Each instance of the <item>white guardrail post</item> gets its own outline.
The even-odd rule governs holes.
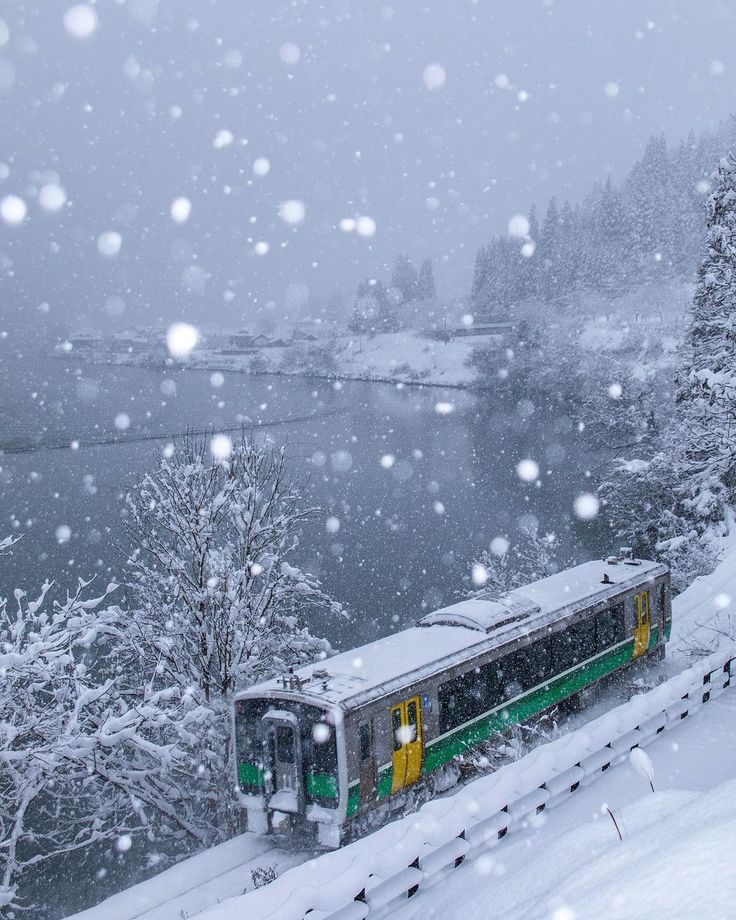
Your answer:
[[[586,725],[537,748],[518,761],[473,782],[461,794],[431,801],[416,813],[384,827],[362,840],[291,870],[274,882],[238,899],[248,916],[271,920],[374,920],[390,915],[397,902],[433,886],[464,861],[495,845],[509,832],[522,826],[527,818],[562,802],[579,787],[595,781],[611,766],[625,759],[633,748],[645,746],[665,730],[671,729],[703,704],[720,695],[736,675],[736,645],[713,654],[650,691],[637,696]],[[370,850],[365,850],[367,839],[371,839]]]

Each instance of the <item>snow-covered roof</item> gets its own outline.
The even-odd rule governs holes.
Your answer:
[[[623,590],[666,573],[668,568],[658,563],[640,560],[614,562],[601,560],[584,563],[522,587],[497,600],[471,599],[436,611],[422,618],[416,626],[295,671],[301,688],[289,689],[279,677],[253,687],[239,696],[269,695],[311,700],[315,703],[356,708],[383,694],[418,681],[488,648],[509,643],[532,630],[553,622],[576,610],[617,595]]]
[[[441,625],[463,626],[487,633],[504,625],[527,619],[533,614],[539,612],[539,606],[523,597],[511,594],[503,598],[489,600],[485,599],[469,599],[433,612],[422,618],[419,622],[420,626]]]

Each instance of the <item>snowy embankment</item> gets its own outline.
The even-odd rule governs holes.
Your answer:
[[[467,363],[473,349],[489,342],[489,336],[467,336],[445,342],[407,331],[378,334],[371,338],[367,336],[339,336],[321,343],[318,347],[327,349],[333,357],[328,366],[326,361],[300,359],[298,355],[306,346],[262,348],[255,354],[230,354],[204,350],[195,352],[189,362],[190,366],[206,369],[252,372],[255,365],[258,373],[275,373],[293,376],[313,376],[399,383],[416,383],[456,387],[468,387],[473,383],[474,373]]]
[[[560,913],[556,920],[588,917],[660,916],[615,908],[621,886],[614,874],[608,880],[609,866],[620,866],[620,872],[654,889],[670,884],[670,875],[660,858],[641,860],[641,852],[651,846],[658,853],[690,846],[697,852],[707,851],[722,876],[729,875],[719,853],[709,851],[712,836],[703,822],[689,823],[698,808],[731,816],[734,790],[730,784],[722,789],[713,788],[736,775],[736,693],[729,690],[683,720],[673,711],[672,730],[659,734],[647,749],[654,762],[656,795],[650,795],[647,784],[630,769],[623,748],[618,755],[620,765],[602,774],[597,766],[597,782],[564,796],[564,806],[519,819],[515,832],[504,839],[503,846],[489,850],[484,847],[457,872],[450,870],[443,886],[434,886],[395,907],[402,919],[416,916],[454,919],[455,906],[471,897],[478,900],[473,913],[463,913],[462,920],[486,917],[488,890],[491,885],[499,918],[554,918],[554,904],[573,903],[588,889],[576,887],[578,878],[588,878],[587,886],[611,883],[600,897],[610,906],[609,914],[598,904],[576,915]],[[418,819],[413,815],[337,852],[285,873],[274,886],[237,898],[246,889],[252,889],[251,868],[274,865],[280,873],[305,861],[310,855],[277,850],[260,838],[244,835],[186,861],[76,916],[76,920],[179,920],[183,916],[235,920],[279,914],[279,898],[302,887],[312,888],[324,863],[334,862],[336,874],[351,864],[362,871],[365,864],[386,852]],[[713,630],[736,593],[736,546],[724,552],[723,561],[712,575],[699,579],[674,601],[674,630],[666,668],[675,676],[653,694],[682,696],[679,672],[688,666],[687,648],[693,637],[702,642],[717,638]],[[494,783],[494,775],[462,788],[456,795],[428,805],[427,819],[439,808],[442,818],[436,833],[462,856],[466,845],[454,840],[446,809],[456,803],[461,816],[476,816],[484,787]],[[692,861],[693,872],[677,871],[682,884],[710,886],[712,876]],[[610,819],[599,811],[606,800],[625,824],[625,842],[620,844]],[[552,743],[569,759],[571,738],[567,736]],[[730,888],[710,887],[708,897],[725,897]],[[543,770],[546,745],[532,753]],[[669,919],[699,915],[692,912],[661,914]],[[617,732],[622,735],[622,720],[612,712],[602,720],[618,719]],[[559,886],[576,865],[579,876]],[[590,734],[598,718],[581,729]],[[206,909],[230,898],[222,908]],[[714,789],[706,795],[683,795]],[[715,909],[709,916],[727,916]]]
[[[280,874],[312,857],[313,853],[282,850],[274,847],[270,840],[246,833],[181,862],[160,874],[116,894],[97,905],[74,915],[67,920],[180,920],[194,916],[214,904],[254,888],[251,871],[264,867],[271,867]]]

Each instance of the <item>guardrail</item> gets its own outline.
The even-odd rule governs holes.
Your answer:
[[[586,725],[535,749],[521,759],[475,781],[454,796],[429,802],[418,813],[409,815],[342,849],[321,856],[291,870],[267,886],[204,913],[208,920],[244,916],[270,920],[376,920],[390,915],[398,902],[438,883],[453,868],[493,846],[535,814],[561,803],[579,787],[592,783],[613,765],[627,758],[632,748],[643,747],[729,687],[736,674],[736,645],[728,645],[650,691],[637,696]]]

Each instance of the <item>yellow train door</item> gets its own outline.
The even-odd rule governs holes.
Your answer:
[[[650,606],[649,591],[644,591],[636,595],[635,600],[636,623],[634,631],[634,639],[633,658],[639,657],[647,651],[650,635]]]
[[[421,724],[421,709],[420,698],[416,696],[391,707],[390,716],[393,756],[392,793],[415,782],[420,777],[423,757],[423,744]]]

